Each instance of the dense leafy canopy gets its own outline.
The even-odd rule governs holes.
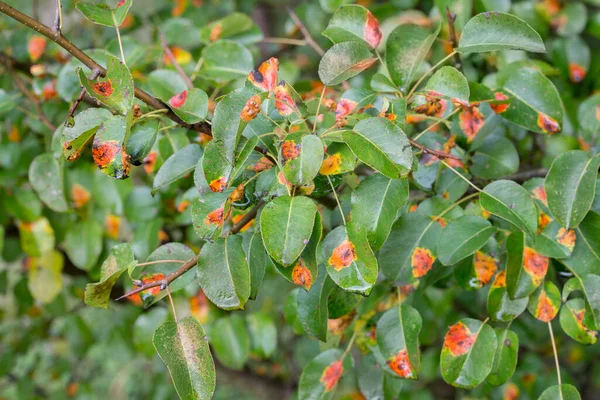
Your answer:
[[[154,398],[158,399],[289,398],[293,387],[298,399],[364,398],[369,399],[423,398],[562,399],[592,398],[600,390],[596,345],[600,321],[600,56],[600,14],[598,1],[387,1],[313,0],[305,2],[160,0],[57,1],[58,7],[17,0],[0,3],[0,311],[0,398]]]

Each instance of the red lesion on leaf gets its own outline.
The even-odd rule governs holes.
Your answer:
[[[336,120],[340,120],[346,116],[352,113],[356,108],[358,103],[348,99],[342,99],[337,103],[335,111],[336,116]]]
[[[277,58],[273,57],[268,60],[262,63],[257,70],[250,72],[248,79],[251,83],[262,90],[270,92],[274,90],[278,79],[278,74],[279,62]]]
[[[351,71],[362,71],[368,68],[373,65],[376,61],[378,59],[374,58],[370,58],[368,59],[362,60],[356,63],[352,66],[350,68]]]
[[[556,238],[557,242],[566,247],[570,250],[572,251],[575,245],[576,239],[576,234],[574,230],[568,230],[564,228],[560,228],[557,234]]]
[[[283,164],[298,157],[300,154],[301,144],[296,144],[294,140],[287,140],[282,143],[281,148],[281,152],[283,159]]]
[[[600,121],[600,104],[596,106],[596,118],[599,122]]]
[[[387,365],[398,375],[403,378],[412,378],[412,371],[410,362],[407,351],[406,349],[402,349],[392,358],[387,361]]]
[[[354,245],[349,239],[345,239],[334,249],[328,261],[329,265],[330,265],[337,271],[347,267],[353,263],[357,258],[357,257]]]
[[[463,132],[467,137],[467,141],[470,142],[475,138],[477,134],[483,126],[485,121],[484,117],[477,107],[470,107],[460,112],[459,117],[459,125]]]
[[[108,237],[112,239],[117,240],[119,237],[121,223],[121,219],[118,215],[107,214],[105,218],[105,232]]]
[[[558,122],[549,116],[543,113],[538,113],[537,124],[543,131],[549,134],[554,134],[560,132],[561,128]]]
[[[447,349],[455,357],[461,356],[469,351],[477,339],[477,333],[471,333],[470,331],[462,322],[458,322],[450,327],[444,339],[443,349]]]
[[[332,363],[326,367],[321,377],[320,381],[324,384],[325,388],[325,392],[329,392],[334,389],[342,375],[343,371],[343,360],[339,360]]]
[[[583,323],[585,316],[586,312],[585,308],[578,311],[574,310],[572,310],[572,312],[578,326],[579,326],[580,330],[582,330],[587,334],[594,337],[594,338],[598,337],[598,332],[590,329]]]
[[[226,189],[227,185],[227,179],[224,177],[218,177],[220,178],[214,180],[210,182],[209,186],[212,192],[222,192]]]
[[[53,79],[45,84],[42,91],[42,95],[45,101],[46,100],[50,100],[56,97],[57,97],[56,84],[56,79]]]
[[[71,197],[73,201],[75,209],[77,209],[82,207],[88,203],[91,197],[90,192],[86,188],[79,184],[76,183],[71,186]]]
[[[371,12],[368,11],[366,21],[364,28],[364,36],[367,42],[374,48],[378,47],[382,38],[382,33],[379,27],[379,23],[377,19],[373,16]]]
[[[546,257],[538,253],[530,247],[525,247],[523,254],[523,267],[526,272],[531,276],[533,282],[536,286],[540,284],[544,278],[548,269],[549,261],[548,257]]]
[[[189,208],[190,202],[187,200],[183,200],[178,204],[177,208],[177,212],[182,213],[187,210],[188,206]]]
[[[119,8],[124,5],[126,0],[119,0],[119,1],[116,6],[116,8]]]
[[[249,168],[256,172],[260,172],[265,170],[270,169],[274,166],[273,162],[268,158],[264,156],[262,156],[257,163],[256,163]]]
[[[552,303],[551,299],[547,296],[546,292],[543,288],[540,294],[535,312],[535,317],[539,320],[543,322],[548,322],[555,318],[558,312],[558,308]]]
[[[110,165],[114,161],[115,157],[122,149],[122,148],[117,140],[109,140],[102,142],[94,140],[92,148],[92,152],[93,158],[95,162],[99,168],[103,169]]]
[[[242,109],[241,114],[240,112],[240,117],[243,121],[247,123],[256,118],[260,111],[261,103],[261,98],[257,95],[253,95],[246,103]]]
[[[296,105],[289,92],[286,84],[283,80],[275,87],[274,94],[275,100],[275,104],[276,108],[281,115],[286,116],[292,113],[296,107]]]
[[[33,36],[28,43],[28,50],[30,57],[32,61],[37,61],[44,53],[46,49],[47,43],[46,37],[38,36]]]
[[[157,154],[155,151],[151,151],[146,157],[143,161],[143,166],[145,171],[148,175],[152,173],[154,169],[155,161],[156,163]]]
[[[175,108],[179,108],[184,105],[185,102],[187,97],[187,90],[175,95],[169,99],[169,105]]]
[[[569,76],[570,80],[574,83],[579,83],[585,79],[587,73],[586,69],[582,66],[575,63],[569,63]]]
[[[480,251],[476,251],[474,259],[474,270],[478,286],[481,287],[487,285],[491,280],[493,276],[497,271],[497,267],[496,260],[492,257]]]
[[[442,105],[442,99],[433,96],[426,96],[425,103],[419,105],[414,108],[415,112],[419,114],[423,114],[427,116],[435,116],[439,114],[442,110],[443,104]]]
[[[539,186],[535,187],[532,191],[533,194],[535,198],[542,202],[543,204],[547,205],[547,197],[545,189],[542,184]]]
[[[96,83],[91,84],[91,87],[93,91],[100,95],[104,97],[108,97],[112,95],[114,91],[114,89],[111,81],[108,77],[104,80]]]
[[[412,204],[409,208],[409,212],[416,212],[417,208],[418,208],[418,204]]]
[[[16,124],[13,124],[11,129],[8,135],[8,140],[11,142],[15,143],[20,142],[21,138],[19,131],[19,130]],[[68,142],[63,146],[64,147],[68,147]]]
[[[447,225],[447,221],[442,217],[435,216],[431,216],[431,219],[439,224],[442,228],[446,226]]]
[[[492,288],[502,288],[506,287],[506,271],[503,270],[498,273],[492,285]]]
[[[304,261],[301,257],[297,263],[294,267],[292,273],[292,282],[297,285],[303,286],[307,291],[311,288],[313,281],[312,275],[310,271],[306,266]]]
[[[220,207],[208,213],[204,221],[205,225],[216,225],[220,226],[223,222],[224,218],[224,208]]]
[[[222,33],[222,24],[220,23],[216,23],[212,28],[210,32],[209,38],[210,42],[214,42],[218,40],[220,37]]]
[[[165,275],[161,273],[155,273],[157,274],[148,275],[140,279],[145,284],[153,283],[165,279]],[[155,296],[161,291],[160,286],[156,286],[156,287],[151,288],[141,292],[140,291],[141,297],[143,299],[149,296],[147,295]]]
[[[545,228],[552,220],[547,214],[541,211],[540,212],[538,218],[538,233],[543,231]]]
[[[434,263],[435,258],[430,250],[426,248],[418,247],[414,249],[411,259],[412,273],[415,278],[419,278],[425,276],[431,269]]]
[[[341,164],[342,162],[340,153],[334,153],[336,154],[328,155],[323,161],[319,173],[323,175],[331,175],[339,173]]]
[[[286,186],[289,188],[290,188],[293,186],[291,182],[288,180],[287,180],[282,171],[279,171],[277,175],[277,177],[279,184]]]
[[[495,112],[495,113],[500,114],[506,111],[510,104],[506,103],[502,103],[504,104],[490,104],[491,109]],[[501,92],[495,92],[494,95],[495,99],[501,101],[508,100],[508,96]]]

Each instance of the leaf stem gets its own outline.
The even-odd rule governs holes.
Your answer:
[[[174,318],[176,324],[178,324],[178,320],[176,311],[174,305],[170,290],[169,291],[168,285],[165,289],[167,293],[169,299],[173,314]]]
[[[342,356],[341,361],[342,359],[343,361],[350,351],[355,340],[357,335],[357,331],[355,329],[350,339]]]
[[[418,87],[427,76],[445,62],[456,54],[456,51],[454,51],[448,55],[441,60],[427,71],[425,73],[415,84],[410,91],[406,97],[407,97],[407,99],[411,97],[411,96]]]
[[[337,195],[336,190],[329,176],[330,175],[324,175],[326,176],[331,187],[332,188],[332,192],[336,201],[344,226],[346,226],[346,222],[344,214],[342,209],[341,204]]]
[[[322,57],[325,53],[323,49],[319,45],[313,38],[307,28],[291,8],[288,8],[288,13],[290,17],[294,23],[300,31],[304,37],[309,46]]]
[[[461,110],[461,108],[457,108],[445,117],[438,120],[429,126],[418,134],[412,139],[417,140],[431,129],[441,123],[446,121],[451,117]]]
[[[462,203],[475,197],[479,195],[479,192],[476,192],[464,197],[461,199],[457,201],[450,206],[444,210],[438,215],[437,214],[436,218],[440,218],[442,217],[457,206]]]
[[[183,80],[186,85],[188,89],[194,88],[192,80],[187,75],[177,60],[175,56],[169,46],[166,38],[162,31],[159,30],[158,32],[162,48],[166,55],[169,60]]]
[[[187,261],[179,260],[157,260],[155,261],[151,261],[142,263],[138,263],[137,266],[144,266],[157,264],[166,263],[176,263],[185,264],[186,262]]]
[[[463,175],[458,171],[454,168],[448,164],[443,160],[441,160],[439,161],[451,170],[472,187],[479,192],[483,191],[475,185]]]
[[[318,105],[317,106],[316,114],[315,115],[315,119],[313,124],[312,133],[316,132],[316,130],[318,119],[322,101],[327,87],[328,86],[324,85],[323,90],[320,96]]]
[[[283,38],[270,37],[266,37],[261,41],[266,43],[283,44],[301,46],[305,46],[308,44],[306,40],[299,39]]]
[[[122,42],[120,34],[119,26],[117,23],[114,13],[111,12],[112,17],[115,29],[116,29],[117,38],[120,50],[122,62],[126,67],[126,62],[123,49]]]
[[[554,337],[552,326],[550,321],[549,320],[548,324],[554,356],[557,374],[557,377],[559,388],[559,392],[561,400],[562,400],[562,390],[560,387],[562,385],[560,369],[558,354]]]

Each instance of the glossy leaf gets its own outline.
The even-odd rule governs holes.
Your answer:
[[[560,324],[564,332],[573,339],[582,344],[596,344],[598,337],[598,332],[593,330],[586,325],[584,321],[587,313],[584,300],[579,298],[567,301],[560,310],[559,318]]]
[[[507,251],[507,273],[506,277],[507,287],[507,291],[512,299],[518,299],[525,298],[533,293],[538,286],[543,282],[547,272],[549,263],[549,259],[537,252],[526,244],[526,238],[524,232],[513,232],[508,238],[506,243]]]
[[[452,101],[468,105],[470,93],[468,82],[462,73],[459,72],[455,67],[445,66],[435,72],[429,79],[423,90],[434,96],[442,96],[446,97]]]
[[[88,306],[104,308],[108,308],[108,304],[111,291],[113,287],[123,272],[137,263],[130,245],[125,243],[114,246],[111,250],[107,258],[103,263],[101,267],[100,282],[86,285],[85,292],[85,302]]]
[[[219,40],[203,48],[202,52],[202,56],[204,60],[201,72],[205,78],[214,80],[218,82],[224,82],[245,77],[253,68],[253,62],[252,53],[244,46],[238,43],[227,40]]]
[[[377,48],[382,37],[382,33],[379,28],[379,23],[369,10],[359,5],[346,5],[336,10],[331,18],[327,27],[322,34],[330,39],[334,44],[349,41],[361,41],[367,44],[372,48]]]
[[[480,198],[480,205],[487,211],[503,219],[508,221],[520,229],[535,235],[537,228],[537,210],[533,201],[527,191],[516,183],[512,181],[502,180],[498,180],[486,186],[481,193]]]
[[[64,187],[63,170],[52,153],[45,153],[39,155],[34,159],[29,168],[29,181],[41,200],[52,210],[58,212],[63,212],[67,211],[69,207],[65,198]]]
[[[537,319],[543,322],[549,322],[557,316],[561,305],[561,295],[559,290],[553,282],[547,280],[529,297],[528,311]]]
[[[299,398],[305,400],[315,400],[328,399],[332,398],[334,391],[338,384],[339,380],[345,372],[351,371],[352,365],[351,356],[343,357],[343,352],[338,349],[330,349],[318,355],[313,359],[307,363],[302,372],[299,383],[298,394]]]
[[[344,143],[335,142],[328,145],[319,172],[322,175],[333,175],[344,174],[342,173],[353,171],[357,163],[357,158],[348,145]]]
[[[233,12],[218,20],[204,26],[200,30],[200,35],[203,42],[208,43],[214,42],[220,39],[227,39],[244,44],[250,44],[261,40],[263,36],[262,32],[255,24],[251,17],[245,14],[237,12]]]
[[[488,293],[487,308],[488,313],[492,321],[501,322],[510,322],[519,316],[527,307],[528,301],[527,297],[515,299],[511,299],[507,290],[506,275],[506,271],[500,271],[497,275]]]
[[[345,42],[336,44],[329,49],[321,59],[318,71],[319,77],[324,84],[328,86],[334,86],[358,74],[372,65],[377,60],[373,56],[368,45],[362,42],[353,41],[351,42]]]
[[[495,333],[498,340],[498,344],[491,371],[486,380],[486,382],[494,386],[499,386],[505,384],[513,375],[516,369],[519,349],[519,338],[516,333],[508,329],[496,328]]]
[[[498,179],[516,173],[519,167],[519,156],[515,147],[507,138],[491,136],[485,139],[481,145],[477,149],[472,158],[473,164],[470,168],[470,172],[475,176],[484,179]]]
[[[198,123],[206,118],[208,110],[208,97],[206,93],[200,89],[196,88],[192,88],[176,94],[170,98],[162,100],[167,102],[172,111],[185,122],[189,124]]]
[[[133,125],[126,146],[126,152],[130,157],[130,161],[132,165],[141,165],[143,161],[150,153],[155,143],[158,134],[159,124],[158,120],[154,119],[145,119]]]
[[[251,349],[251,339],[246,328],[243,318],[237,314],[230,314],[229,316],[221,318],[216,322],[211,330],[211,344],[217,358],[225,367],[236,370],[241,370],[248,359]]]
[[[492,369],[492,365],[497,345],[497,338],[494,331],[489,325],[475,319],[465,318],[450,327],[444,339],[440,363],[442,377],[447,383],[460,388],[472,388],[483,382]]]
[[[90,140],[96,132],[98,128],[103,122],[112,117],[111,111],[101,108],[90,108],[76,115],[72,126],[67,126],[63,129],[61,137],[61,145],[63,153],[66,159],[70,161],[75,160],[80,157],[82,149]]]
[[[279,161],[283,167],[282,171],[288,181],[295,185],[302,185],[310,183],[318,173],[323,161],[324,146],[321,140],[318,136],[309,134],[304,136],[296,135],[289,135],[282,141],[279,153]]]
[[[400,178],[407,175],[412,165],[412,152],[410,144],[404,132],[397,126],[385,118],[371,118],[361,121],[356,125],[352,131],[344,131],[343,138],[346,143],[361,161],[382,173],[384,175],[390,178]]]
[[[581,397],[576,387],[567,383],[562,385],[555,385],[550,387],[543,392],[537,400],[581,400]]]
[[[248,327],[252,341],[252,352],[262,358],[269,358],[275,351],[277,347],[277,329],[274,319],[268,314],[260,312],[247,316],[247,321]]]
[[[209,299],[220,308],[227,310],[243,309],[250,295],[250,270],[242,246],[242,237],[234,235],[224,239],[220,238],[211,243],[207,243],[202,247],[198,261],[198,282]]]
[[[64,247],[70,261],[77,267],[83,270],[89,271],[95,266],[102,250],[103,240],[103,231],[102,226],[95,221],[91,220],[85,220],[77,223],[71,226],[65,237]]]
[[[90,21],[97,24],[113,27],[114,26],[119,26],[123,23],[128,11],[132,4],[132,0],[125,0],[119,2],[114,9],[110,8],[107,4],[98,4],[86,1],[81,1],[76,4],[76,8]]]
[[[161,325],[156,331],[153,338],[153,343],[162,361],[166,364],[180,399],[185,400],[202,399],[211,399],[216,386],[216,378],[215,367],[203,328],[193,317],[189,316],[184,318],[177,323],[169,321]]]
[[[202,156],[203,155],[203,151],[200,145],[192,143],[172,154],[161,167],[154,178],[153,187],[153,194],[161,188],[170,184],[185,176],[195,169],[196,165]]]
[[[125,179],[129,176],[130,168],[130,157],[126,152],[126,144],[130,130],[130,118],[117,115],[110,118],[103,122],[98,129],[94,138],[92,146],[92,153],[94,161],[100,170],[107,175],[117,179]]]
[[[63,269],[64,261],[63,254],[55,250],[51,250],[42,257],[33,257],[29,259],[28,266],[28,287],[33,298],[42,303],[47,304],[53,301],[60,293],[63,287],[63,281],[61,273]]]
[[[464,27],[456,50],[463,53],[480,52],[514,49],[524,50],[532,52],[542,53],[546,52],[544,44],[539,34],[524,21],[513,15],[493,11],[479,14],[468,21]]]
[[[567,229],[572,229],[578,226],[590,209],[595,195],[596,182],[600,161],[600,157],[595,156],[590,158],[584,151],[575,150],[561,154],[554,160],[545,180],[544,185],[548,201],[548,207],[553,216],[560,225]]]
[[[308,292],[303,290],[297,291],[297,313],[298,319],[302,327],[307,333],[323,342],[327,341],[327,333],[328,311],[327,303],[329,295],[335,284],[326,272],[324,267],[320,266],[317,278]]]
[[[267,265],[271,262],[265,249],[260,232],[255,232],[250,236],[246,236],[244,239],[244,249],[250,271],[251,290],[249,298],[254,300],[258,294],[259,289],[261,285],[266,271]]]
[[[437,248],[438,255],[441,263],[447,266],[452,265],[474,253],[486,244],[496,230],[486,219],[475,216],[464,216],[449,223],[444,229],[440,235],[440,239]]]

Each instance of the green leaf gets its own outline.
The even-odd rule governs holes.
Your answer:
[[[440,31],[441,25],[439,23],[433,31],[421,26],[409,24],[402,24],[394,29],[389,36],[386,43],[386,64],[392,81],[399,87],[402,92],[406,93],[410,84],[414,81],[421,65],[424,59]]]
[[[533,293],[538,286],[542,283],[546,275],[549,263],[549,259],[526,245],[526,235],[522,232],[513,232],[508,238],[506,242],[507,253],[507,274],[506,278],[507,286],[507,291],[512,299],[516,299],[525,298]]]
[[[252,352],[262,358],[269,358],[275,351],[277,347],[277,328],[274,321],[271,316],[265,313],[259,312],[247,316],[247,322],[252,340]]]
[[[182,77],[174,70],[159,69],[151,72],[148,76],[147,80],[151,93],[161,100],[166,101],[188,89],[186,84]]]
[[[369,10],[359,5],[346,5],[336,10],[331,18],[327,27],[322,34],[330,39],[334,44],[349,41],[361,41],[373,48],[377,48],[382,38],[382,34],[379,28],[379,23]]]
[[[215,367],[203,328],[193,317],[189,316],[184,318],[177,323],[169,321],[161,325],[156,331],[153,338],[153,343],[159,355],[168,369],[179,398],[183,400],[207,400],[212,398],[216,385],[216,378]]]
[[[328,86],[333,86],[357,75],[372,65],[377,60],[373,56],[368,45],[362,42],[353,41],[351,42],[345,42],[336,44],[329,49],[321,59],[318,71],[319,77],[324,84]]]
[[[524,21],[513,15],[493,11],[479,14],[469,20],[464,27],[456,50],[463,53],[480,52],[514,49],[524,50],[532,52],[542,53],[546,52],[544,44],[539,34],[530,26]]]
[[[597,343],[598,333],[586,325],[584,320],[586,317],[587,312],[584,300],[580,298],[568,300],[560,310],[559,318],[560,324],[564,332],[573,339],[580,343],[588,345]]]
[[[377,323],[377,330],[376,332],[377,344],[389,368],[398,376],[402,378],[413,379],[417,379],[420,366],[419,335],[422,325],[422,319],[417,310],[407,304],[403,304],[397,307],[393,307],[384,313]]]
[[[13,110],[16,104],[13,97],[3,89],[0,89],[0,115],[4,115]]]
[[[344,174],[342,173],[353,171],[357,163],[357,158],[350,148],[344,143],[335,142],[327,145],[326,153],[320,168],[319,173],[322,175],[333,175]]]
[[[596,111],[600,105],[600,94],[595,94],[580,103],[577,112],[577,121],[581,130],[585,138],[592,138],[596,141],[600,132],[600,119],[596,117]]]
[[[168,308],[157,307],[140,314],[135,321],[132,332],[132,341],[135,349],[149,358],[155,357],[156,351],[152,342],[155,331],[167,320],[169,312]]]
[[[198,264],[198,282],[209,299],[220,308],[228,310],[243,309],[250,295],[250,270],[242,246],[242,237],[234,235],[224,239],[220,238],[211,243],[207,243],[202,247]]]
[[[295,185],[302,185],[309,184],[317,175],[323,161],[324,147],[323,143],[318,136],[309,134],[304,136],[297,134],[286,135],[284,142],[282,141],[279,153],[279,161],[283,167],[282,171],[288,181]]]
[[[202,41],[207,44],[215,41],[219,39],[227,39],[238,42],[242,44],[251,44],[262,40],[263,36],[262,32],[248,15],[238,12],[234,12],[221,19],[204,26],[200,31],[200,36]]]
[[[376,251],[380,249],[384,244],[389,234],[398,212],[407,203],[409,191],[408,179],[391,179],[378,173],[365,178],[352,192],[351,203],[351,212],[352,220],[355,225],[365,227],[371,248]]]
[[[600,157],[596,156],[590,158],[584,151],[574,150],[560,154],[554,161],[545,179],[544,186],[547,196],[548,208],[557,222],[567,229],[572,229],[578,226],[590,209],[595,195],[596,181],[600,164]]]
[[[561,295],[559,290],[553,282],[547,280],[529,297],[528,311],[537,319],[543,322],[549,322],[557,316],[561,305]]]
[[[331,399],[339,380],[345,372],[351,370],[352,366],[352,361],[350,356],[343,357],[343,352],[338,349],[330,349],[321,353],[307,363],[302,372],[299,383],[298,394],[299,398],[305,400],[320,400]]]
[[[66,253],[73,264],[82,270],[89,271],[95,266],[102,250],[103,242],[103,228],[100,224],[93,220],[85,220],[77,223],[71,226],[66,234],[64,244]]]
[[[108,53],[106,54],[107,64],[107,68],[106,77],[100,77],[93,81],[88,79],[81,68],[77,69],[77,73],[81,84],[86,90],[89,95],[121,115],[126,115],[130,111],[133,104],[134,91],[133,80],[129,69],[117,58]]]
[[[523,313],[527,307],[528,301],[528,297],[513,299],[510,297],[507,290],[506,275],[506,271],[500,271],[497,275],[488,293],[487,306],[487,310],[492,321],[499,322],[509,322],[513,320]]]
[[[63,287],[63,282],[61,273],[64,265],[64,259],[63,254],[55,250],[52,250],[40,257],[32,257],[28,264],[28,279],[27,279],[29,291],[34,299],[45,304],[52,302],[61,291]]]
[[[101,108],[90,108],[78,114],[74,117],[74,124],[71,126],[66,126],[62,132],[61,141],[61,145],[63,153],[66,159],[70,161],[75,160],[80,157],[84,145],[89,142],[92,137],[96,132],[98,128],[103,122],[112,117],[111,111]]]
[[[328,303],[328,298],[330,293],[335,286],[332,280],[326,272],[324,267],[320,265],[317,278],[308,292],[300,289],[297,293],[297,317],[302,327],[308,335],[315,337],[324,343],[327,339]]]
[[[550,387],[543,392],[537,400],[581,400],[581,398],[577,388],[572,385],[566,384],[561,385],[555,385]]]
[[[507,328],[496,328],[495,332],[498,342],[495,356],[491,371],[487,377],[486,382],[494,386],[500,386],[507,382],[513,375],[515,371],[518,359],[519,343],[519,338],[517,334]]]
[[[313,229],[317,209],[313,201],[303,196],[294,197],[288,196],[282,196],[274,199],[265,206],[260,217],[261,233],[266,250],[273,259],[284,266],[290,266],[296,261],[308,243]]]
[[[451,222],[445,227],[440,235],[440,239],[437,248],[439,259],[442,264],[448,266],[452,265],[474,253],[485,245],[496,230],[486,219],[476,216],[464,216]]]
[[[501,92],[510,99],[509,107],[499,114],[507,120],[534,132],[552,134],[561,132],[563,121],[563,108],[559,93],[553,83],[541,71],[525,67],[513,72],[503,87]]]
[[[230,314],[229,316],[218,319],[211,330],[211,343],[217,358],[225,367],[236,370],[241,370],[248,359],[251,349],[251,339],[248,333],[242,317],[237,314]]]
[[[482,208],[491,213],[511,223],[521,230],[527,231],[534,235],[537,230],[537,210],[535,204],[526,190],[515,182],[506,180],[498,180],[486,186],[480,194],[480,203]]]
[[[80,1],[76,4],[76,8],[90,21],[97,24],[112,27],[121,25],[126,16],[128,11],[132,4],[132,0],[126,0],[122,2],[120,0],[115,9],[110,8],[107,4],[100,4],[84,1]]]
[[[468,105],[469,103],[470,91],[468,82],[464,75],[454,67],[444,66],[435,72],[433,76],[428,81],[423,90],[428,91],[430,95],[437,96],[445,96],[453,102],[457,102]]]
[[[130,130],[131,122],[131,114],[127,117],[117,115],[108,119],[101,124],[93,140],[92,151],[93,158],[96,164],[103,173],[116,179],[125,179],[129,176],[130,166],[130,158],[126,151],[126,145]]]
[[[369,118],[361,121],[355,125],[354,130],[350,131],[345,131],[342,135],[344,140],[358,158],[363,162],[390,178],[400,178],[406,176],[409,172],[412,166],[412,152],[410,144],[405,134],[399,127],[383,117],[377,118]]]
[[[470,172],[475,176],[484,179],[498,179],[516,173],[519,167],[519,156],[517,150],[510,140],[503,137],[493,136],[488,136],[477,149],[472,158],[473,164],[470,168]]]
[[[498,268],[499,263],[497,258],[499,249],[496,240],[492,238],[488,242],[481,250],[475,252],[473,256],[465,258],[457,264],[454,270],[454,275],[460,286],[466,290],[477,290],[490,283]]]
[[[230,191],[224,192],[209,192],[204,194],[197,200],[192,203],[191,216],[193,226],[195,231],[200,238],[204,240],[212,240],[221,233],[225,217],[230,214],[230,200],[229,202]]]
[[[130,161],[132,165],[139,166],[150,152],[156,141],[159,125],[158,119],[148,118],[133,125],[126,146],[126,152],[130,157]]]
[[[53,153],[45,153],[37,156],[32,162],[29,168],[29,182],[40,198],[51,210],[58,212],[66,212],[69,208],[65,197],[64,188],[63,169],[54,157]]]
[[[575,244],[576,236],[576,232],[572,230],[566,230],[560,226],[557,222],[553,220],[545,227],[543,231],[534,238],[534,249],[541,254],[547,257],[555,258],[559,259],[569,257],[573,251]]]
[[[253,60],[252,53],[244,46],[238,43],[227,40],[219,40],[203,48],[202,55],[204,61],[202,65],[201,73],[204,78],[214,80],[218,82],[226,82],[232,80],[246,77],[253,68]]]
[[[208,112],[208,96],[203,90],[196,88],[191,88],[191,89],[183,91],[167,99],[161,99],[167,102],[172,111],[185,122],[189,124],[193,124],[205,120]]]
[[[28,255],[35,257],[41,257],[53,249],[55,244],[55,238],[54,231],[47,218],[41,217],[35,221],[29,222],[19,221],[17,225],[19,230],[20,242],[22,250]]]
[[[250,299],[254,300],[258,294],[258,292],[263,280],[267,266],[270,261],[263,244],[260,232],[256,231],[251,235],[244,236],[244,248],[250,271],[250,283],[251,281]]]
[[[99,282],[86,285],[85,292],[85,303],[89,306],[93,307],[108,308],[108,304],[111,291],[113,287],[123,272],[137,263],[134,256],[133,251],[130,245],[126,243],[115,245],[111,250],[107,258],[102,264]]]
[[[488,325],[474,319],[465,318],[450,327],[445,337],[440,362],[441,371],[444,381],[453,386],[468,389],[476,386],[483,382],[492,369],[492,365],[498,342],[494,330]]]
[[[154,178],[153,187],[153,193],[156,193],[159,189],[172,183],[182,178],[194,170],[203,153],[201,146],[195,143],[191,143],[170,156],[161,167]]]
[[[358,226],[351,221],[347,226],[339,226],[329,233],[325,238],[321,246],[322,252],[322,261],[326,266],[328,274],[336,284],[345,290],[358,293],[365,295],[369,294],[377,278],[378,268],[376,259],[368,243],[366,231],[363,227]]]

